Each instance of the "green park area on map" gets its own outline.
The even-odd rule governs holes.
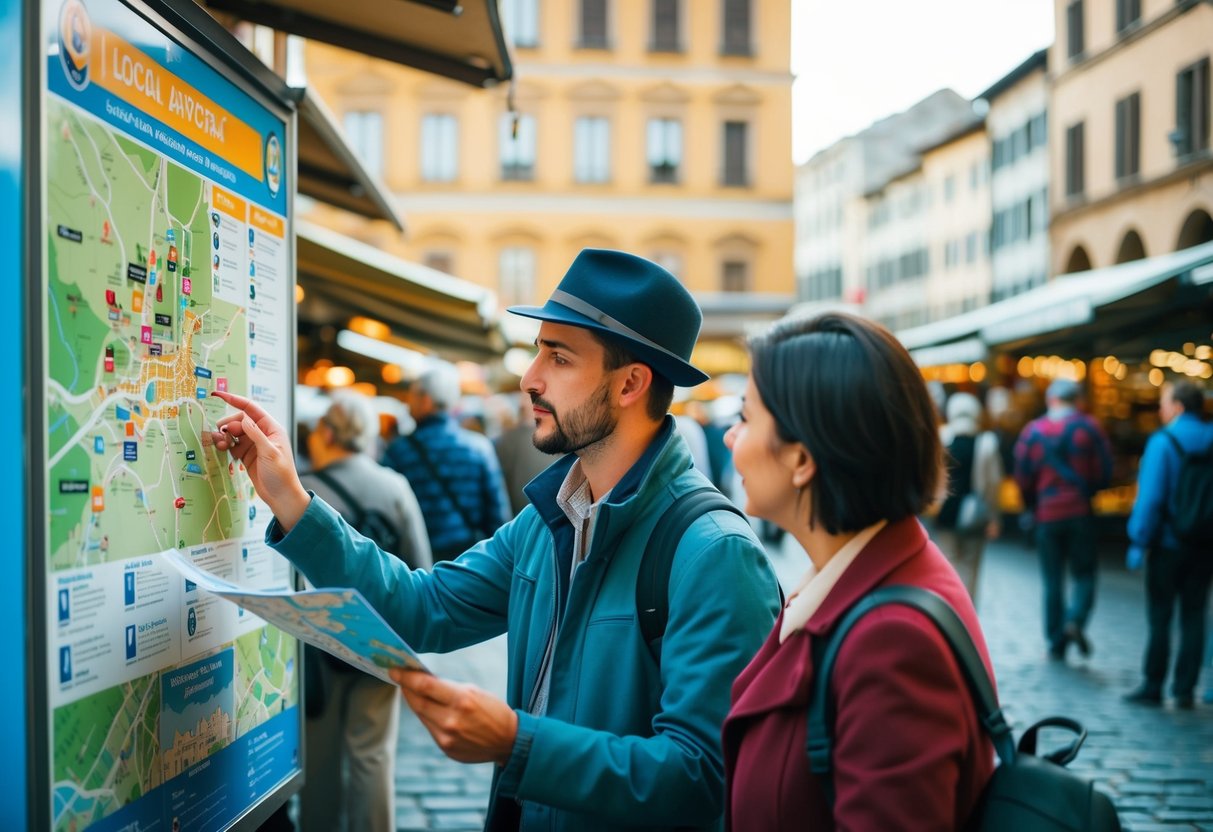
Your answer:
[[[268,626],[240,637],[236,642],[237,683],[236,696],[236,735],[240,736],[269,719],[296,705],[297,643],[293,638],[272,626]]]
[[[205,181],[52,97],[47,108],[48,413],[49,566],[52,571],[119,560],[170,548],[241,537],[246,523],[250,489],[243,473],[210,445],[205,433],[225,411],[225,404],[206,395],[222,384],[234,392],[246,392],[248,379],[247,323],[243,306],[214,296],[213,245]]]
[[[106,690],[61,707],[54,711],[53,785],[54,829],[59,830],[82,829],[142,796],[161,783],[161,770],[158,725],[161,707],[159,675],[153,674]]]

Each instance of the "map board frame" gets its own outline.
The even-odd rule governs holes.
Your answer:
[[[247,264],[252,298],[258,283],[263,286],[261,302],[247,301],[233,319],[242,316],[248,322],[256,306],[263,316],[269,311],[278,316],[277,340],[272,349],[265,346],[268,325],[256,331],[262,336],[262,368],[256,372],[257,353],[249,345],[253,337],[252,326],[248,324],[247,339],[241,352],[240,338],[233,336],[232,356],[252,359],[252,371],[246,366],[244,380],[264,379],[272,372],[278,386],[270,395],[274,403],[272,411],[285,424],[294,424],[293,390],[296,376],[294,197],[296,185],[296,141],[297,141],[295,99],[282,80],[259,62],[231,35],[194,3],[171,3],[168,0],[51,0],[51,2],[25,2],[25,43],[37,48],[28,48],[23,56],[25,105],[22,112],[25,143],[25,227],[23,228],[27,330],[24,335],[26,354],[23,358],[27,386],[23,417],[28,428],[26,495],[27,538],[25,602],[28,611],[30,649],[26,657],[28,820],[30,829],[67,829],[66,823],[56,826],[58,792],[54,790],[56,754],[53,742],[56,728],[56,697],[63,699],[62,686],[54,684],[62,649],[55,645],[64,641],[62,619],[57,627],[53,622],[57,579],[63,572],[55,568],[52,550],[57,499],[62,503],[63,485],[58,486],[55,496],[51,491],[63,478],[53,476],[51,420],[48,417],[50,396],[63,397],[62,387],[49,372],[52,351],[64,349],[50,339],[63,337],[60,331],[50,331],[51,308],[62,302],[62,292],[57,300],[52,295],[50,282],[53,264],[53,242],[78,242],[82,229],[57,225],[53,217],[50,183],[55,170],[66,169],[58,162],[55,166],[50,163],[56,151],[53,142],[67,141],[69,134],[89,134],[97,147],[95,165],[109,164],[115,169],[125,163],[137,171],[139,166],[126,160],[115,160],[114,148],[132,147],[132,158],[152,158],[158,169],[150,202],[157,202],[162,179],[165,183],[162,210],[170,228],[174,227],[169,193],[173,181],[195,187],[208,201],[208,208],[221,198],[220,193],[240,194],[250,181],[264,182],[270,188],[273,208],[259,213],[255,199],[247,200],[245,225],[239,226],[241,258],[235,258],[243,270]],[[206,755],[200,762],[186,757],[175,774],[169,774],[168,754],[158,753],[152,769],[158,773],[158,781],[144,788],[131,790],[108,815],[75,821],[80,829],[107,829],[121,816],[125,822],[134,820],[138,829],[154,829],[175,832],[181,814],[180,829],[255,829],[303,784],[302,651],[296,641],[284,635],[275,643],[285,655],[294,649],[293,676],[286,675],[284,684],[294,692],[278,701],[279,712],[268,719],[277,726],[286,726],[284,736],[288,738],[278,759],[269,740],[263,742],[256,726],[242,737],[236,733],[239,728],[225,727],[225,744],[214,743],[203,752]],[[155,82],[157,96],[167,101],[166,107],[176,106],[180,114],[187,103],[197,118],[172,122],[166,108],[160,115],[166,120],[158,123],[175,138],[169,139],[157,136],[164,146],[163,152],[152,143],[152,129],[145,129],[146,138],[111,120],[108,125],[98,112],[74,111],[71,102],[54,93],[54,84],[59,82],[53,46],[56,36],[61,44],[79,34],[76,21],[65,10],[69,5],[83,6],[91,15],[84,25],[125,15],[133,26],[146,30],[148,26],[155,30],[152,34],[168,43],[156,66],[141,52],[121,37],[121,27],[112,27],[105,52],[113,50],[114,77],[120,75],[118,58],[121,51],[127,76],[118,80],[149,87]],[[110,305],[111,319],[117,309],[122,325],[139,329],[136,308],[141,305],[145,289],[149,310],[153,308],[151,285],[171,285],[181,297],[177,318],[179,332],[187,329],[188,311],[192,304],[185,296],[190,294],[190,281],[181,275],[190,273],[190,254],[179,254],[175,249],[185,247],[184,238],[195,240],[198,235],[177,226],[174,231],[160,232],[160,244],[148,244],[136,257],[126,257],[126,243],[123,241],[123,261],[130,260],[125,281],[121,282],[127,293]],[[202,647],[191,654],[184,646],[179,649],[178,662],[153,670],[154,679],[147,686],[155,689],[158,709],[170,696],[170,685],[180,681],[183,689],[204,687],[197,680],[235,689],[233,677],[240,662],[232,656],[237,652],[235,641],[225,648]],[[124,621],[128,652],[124,664],[135,662],[130,651],[145,647],[143,627],[148,627],[148,638],[164,635],[178,624],[180,630],[171,636],[183,642],[187,605],[190,637],[194,636],[196,623],[201,634],[208,613],[199,592],[190,592],[190,583],[167,592],[153,588],[152,597],[158,593],[168,599],[156,601],[180,613],[180,621],[173,621],[173,614],[146,623],[125,624],[135,606],[128,599]],[[176,788],[197,774],[197,782],[232,781],[239,785],[246,765],[249,791],[242,797],[231,787],[223,809],[208,816],[196,811],[191,817],[182,805],[193,797],[188,788]],[[92,604],[92,612],[84,615],[123,617],[121,601],[113,608],[112,591],[122,598],[121,576],[115,589],[102,590],[92,585],[108,582],[94,579],[90,571],[81,579],[80,587],[86,587],[77,606],[76,585],[68,588],[71,616],[78,616],[77,610]],[[248,131],[257,138],[260,156],[240,159],[225,153],[226,145],[212,141],[208,149],[207,138],[224,137],[223,129],[236,130],[250,122],[280,125],[281,145],[270,150],[270,135],[279,134],[277,129]],[[186,402],[179,410],[202,414],[203,424],[213,423],[218,399],[208,399],[203,394],[215,389],[225,389],[227,379],[215,377],[212,369],[192,360],[190,362],[197,377],[197,402]],[[243,557],[248,561],[249,549],[257,545],[248,538],[220,539],[221,532],[209,527],[200,540],[183,540],[181,550],[199,558],[203,565],[213,565],[207,562],[209,549],[240,550],[243,543]],[[226,214],[221,222],[217,212],[209,212],[214,217],[214,269],[211,271],[215,295],[207,297],[215,309],[220,306],[220,271],[230,272],[226,259],[220,269],[220,232],[232,224]],[[263,524],[269,515],[266,507],[233,471],[232,482],[240,481],[241,500],[248,503],[248,527],[253,527],[254,510],[259,506],[263,513],[257,523]],[[190,465],[209,465],[195,472],[202,479],[210,479],[219,452],[205,449],[186,451],[186,459],[199,459]],[[109,750],[117,753],[117,761],[106,758],[107,762],[125,770],[136,764],[132,743]],[[85,72],[93,72],[93,78],[84,82],[98,84],[106,69],[100,66],[106,56],[94,47],[90,67],[86,50]],[[166,352],[173,349],[170,325],[161,326],[171,315],[154,315],[157,332],[165,343],[160,345]],[[145,438],[139,431],[130,441],[117,443],[123,445],[123,459],[136,459],[139,440]],[[127,358],[133,365],[135,348],[148,350],[144,355],[159,355],[153,342],[133,340]],[[108,666],[122,665],[122,635],[117,636],[118,654],[97,663],[103,674]],[[88,765],[92,749],[100,745],[91,733],[89,743],[81,743],[80,769]],[[249,641],[250,633],[265,633],[267,628],[256,629],[256,618],[240,619],[244,641]],[[214,119],[202,119],[203,107],[234,118],[217,128]],[[166,585],[172,567],[155,565],[151,581]],[[134,554],[115,559],[113,563],[99,563],[98,569],[115,567],[121,570],[129,567],[122,561],[135,562]],[[208,270],[194,268],[194,295],[206,295],[200,290]],[[126,590],[133,593],[143,574],[131,565]],[[209,613],[220,620],[231,606],[217,599]],[[201,338],[208,334],[202,313],[190,321]],[[72,50],[62,49],[59,58],[66,78],[72,79],[73,65],[62,56]],[[120,235],[117,219],[99,233],[103,244],[111,234]],[[256,260],[262,254],[262,239],[273,239],[272,258]],[[275,566],[276,575],[285,568],[288,576],[275,578],[292,583],[297,579],[289,567]],[[162,750],[165,727],[162,725],[141,732],[144,735],[159,734]],[[237,749],[247,747],[247,762],[237,765],[234,752]],[[84,179],[91,164],[81,151],[79,171]],[[185,153],[183,147],[194,148],[183,161],[168,152],[173,148]],[[105,542],[117,549],[124,535],[116,534],[112,541],[106,534]],[[201,161],[216,163],[213,176],[201,168]],[[223,104],[234,101],[245,110],[225,111]],[[219,713],[226,723],[236,723],[234,706],[231,714]],[[110,687],[94,696],[133,685],[133,681]],[[160,434],[161,450],[167,457],[170,442]],[[280,292],[268,301],[265,286],[276,287]],[[147,393],[146,406],[150,412],[156,405],[151,392]],[[167,91],[159,88],[164,78],[176,79]],[[135,495],[148,506],[150,501],[140,488]],[[155,562],[155,552],[147,552],[143,564]],[[175,57],[186,69],[169,68]],[[179,800],[169,795],[171,789],[186,796]],[[247,228],[247,257],[244,257],[243,237]],[[72,296],[72,315],[76,314],[77,294]],[[257,265],[263,277],[253,278],[253,267]],[[96,437],[99,454],[106,437]],[[90,496],[95,499],[98,486],[90,484]],[[109,406],[121,419],[122,406]],[[229,326],[228,333],[240,333],[240,326]],[[231,189],[216,186],[229,184],[220,175],[230,177]],[[109,352],[105,353],[106,368],[112,366]],[[206,85],[181,79],[206,79]],[[139,106],[133,122],[129,117],[126,124],[138,123]],[[200,165],[190,171],[189,163],[197,159]],[[254,551],[254,557],[278,556]],[[268,228],[274,233],[268,236],[257,229]],[[206,259],[210,260],[211,246],[205,246]],[[172,599],[191,599],[174,606]],[[194,507],[194,494],[190,493],[189,507]],[[141,604],[145,585],[138,588]],[[152,81],[152,71],[164,77]],[[157,281],[157,251],[161,273]],[[172,131],[180,127],[184,139]],[[96,305],[97,299],[90,296],[86,301]],[[164,250],[176,242],[170,255]],[[112,622],[97,626],[112,629]],[[104,139],[112,139],[112,147],[104,144]],[[112,187],[107,204],[114,201]],[[108,290],[103,304],[111,302]],[[134,423],[139,415],[127,414]],[[51,18],[59,22],[54,32]],[[204,431],[194,431],[199,441]],[[265,278],[268,262],[273,268]],[[232,558],[239,569],[239,555]],[[177,97],[184,88],[185,100]],[[156,209],[150,215],[154,226]],[[231,248],[225,236],[224,249]],[[85,307],[85,299],[79,298],[79,305]],[[133,429],[128,421],[127,437]],[[145,437],[155,434],[149,427]],[[176,521],[179,532],[184,521]],[[182,714],[191,709],[183,704]],[[258,248],[254,249],[254,229]],[[77,342],[88,339],[78,335]],[[185,496],[177,498],[185,505]],[[168,678],[174,672],[180,677]]]

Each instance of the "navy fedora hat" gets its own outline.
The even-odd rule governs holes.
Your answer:
[[[595,330],[622,344],[640,361],[678,386],[691,387],[708,380],[709,376],[691,365],[689,360],[701,328],[702,312],[694,299],[671,272],[644,258],[623,252],[603,249],[584,249],[576,258],[544,306],[512,306],[507,311],[525,317]]]

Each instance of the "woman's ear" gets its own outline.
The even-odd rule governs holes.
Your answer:
[[[787,445],[786,450],[788,455],[787,459],[792,475],[792,486],[798,490],[802,490],[808,485],[816,475],[816,466],[814,458],[802,442],[792,442]]]

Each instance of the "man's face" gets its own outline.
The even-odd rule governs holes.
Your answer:
[[[433,401],[429,394],[423,391],[419,384],[413,383],[407,390],[405,394],[405,402],[413,419],[418,420],[425,418],[433,411]]]
[[[604,370],[604,348],[586,329],[544,322],[536,342],[539,351],[520,383],[521,389],[531,398],[535,428],[532,439],[536,448],[548,454],[563,454],[577,452],[602,441],[613,433],[618,422],[618,413],[614,401],[615,391],[613,385],[615,373]]]
[[[1174,399],[1172,395],[1172,389],[1170,384],[1165,384],[1162,388],[1160,398],[1159,411],[1161,420],[1164,425],[1169,423],[1182,412],[1182,408]]]

